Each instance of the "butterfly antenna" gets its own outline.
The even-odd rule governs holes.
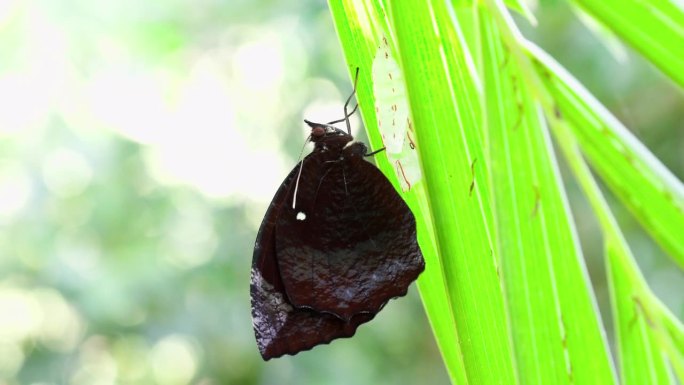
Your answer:
[[[294,190],[292,208],[295,209],[297,192],[298,191],[299,179],[300,181],[303,165],[303,161],[302,156],[303,152],[306,147],[306,146],[311,139],[311,135],[309,135],[305,141],[301,151],[299,155],[298,160],[301,160],[297,177]]]
[[[344,107],[344,114],[345,118],[344,119],[346,123],[348,134],[351,135],[351,130],[349,118],[350,114],[347,113],[348,110],[348,106],[352,98],[355,95],[356,91],[357,84],[359,71],[359,67],[357,67],[355,73],[354,84],[352,93],[350,95],[346,101]],[[352,113],[352,115],[358,106],[358,104],[357,103],[357,106],[353,109]]]
[[[330,125],[338,123],[344,121],[348,118],[350,117],[357,111],[358,107],[358,103],[357,103],[352,111],[347,115],[343,118],[329,122],[326,123],[329,125]]]

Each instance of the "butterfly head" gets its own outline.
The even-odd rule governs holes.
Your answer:
[[[316,144],[316,148],[323,147],[337,147],[342,148],[349,142],[353,140],[353,137],[345,131],[329,124],[316,123],[306,120],[304,120],[311,128],[310,140]]]

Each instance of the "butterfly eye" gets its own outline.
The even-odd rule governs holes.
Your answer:
[[[326,130],[321,126],[314,126],[312,129],[311,134],[312,138],[321,138],[325,136]]]

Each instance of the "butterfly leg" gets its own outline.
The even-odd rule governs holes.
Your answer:
[[[372,156],[376,154],[385,150],[387,149],[384,147],[382,148],[381,148],[372,152],[363,155],[366,157]]]

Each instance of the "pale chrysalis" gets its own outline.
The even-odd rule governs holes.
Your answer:
[[[375,107],[379,128],[388,157],[393,165],[403,191],[408,191],[422,176],[417,154],[415,137],[409,115],[408,101],[402,73],[398,64],[392,56],[390,47],[383,36],[383,41],[378,50],[373,61],[372,69],[373,87],[376,102]]]

